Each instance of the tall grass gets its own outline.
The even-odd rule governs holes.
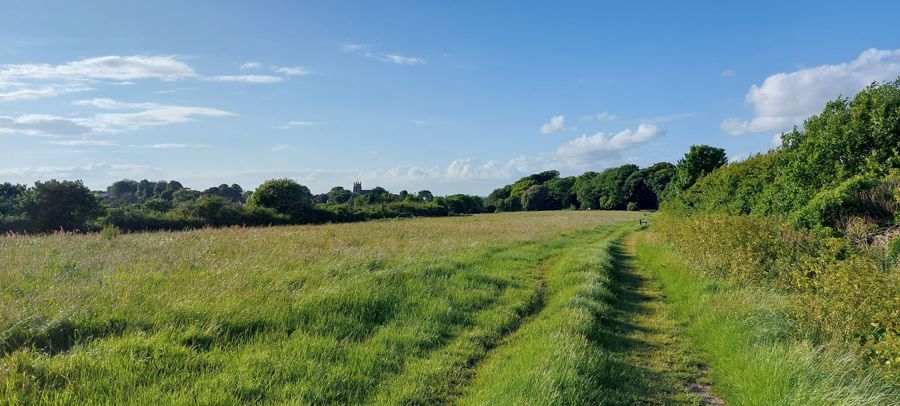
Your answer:
[[[654,271],[679,319],[686,323],[686,331],[708,364],[715,392],[731,405],[883,405],[900,403],[900,390],[854,357],[853,350],[827,344],[814,344],[797,327],[791,316],[792,303],[786,294],[775,289],[745,284],[705,275],[689,265],[688,261],[658,239],[651,243],[645,240],[639,244],[637,259],[642,265]]]
[[[615,363],[601,343],[602,320],[609,316],[612,297],[610,289],[610,268],[615,264],[612,254],[613,244],[623,235],[620,230],[592,244],[575,245],[563,252],[546,271],[546,290],[547,302],[545,308],[521,328],[480,366],[476,377],[461,403],[485,405],[506,404],[600,404],[616,398],[617,387],[626,383],[619,380]]]
[[[326,403],[429,403],[454,399],[470,376],[474,365],[541,305],[545,284],[541,272],[566,248],[597,239],[597,231],[639,216],[631,213],[545,212],[312,226],[225,229],[119,235],[105,238],[98,235],[0,238],[0,396],[6,403],[152,403],[229,404],[255,402]]]

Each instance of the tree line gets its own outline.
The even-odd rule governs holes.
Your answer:
[[[92,192],[80,181],[57,181],[36,182],[33,186],[7,183],[0,184],[0,232],[37,233],[56,231],[95,231],[109,226],[129,231],[170,230],[238,225],[255,226],[360,221],[373,219],[420,216],[440,216],[494,212],[575,209],[630,210],[651,210],[657,208],[670,189],[684,190],[704,174],[725,163],[725,151],[708,146],[694,146],[677,165],[661,162],[643,169],[631,164],[595,172],[587,172],[579,176],[560,177],[558,171],[547,171],[527,176],[494,191],[486,198],[463,194],[436,196],[428,190],[411,193],[404,191],[394,194],[378,186],[364,193],[356,193],[338,186],[326,193],[313,195],[308,188],[289,179],[274,179],[265,182],[253,191],[245,190],[238,184],[225,184],[200,191],[185,187],[177,181],[120,180],[101,192]]]

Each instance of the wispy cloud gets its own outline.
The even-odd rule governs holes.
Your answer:
[[[155,149],[175,149],[198,148],[206,148],[211,146],[207,144],[192,144],[170,143],[159,143],[161,144],[138,145],[134,145],[134,147],[148,148]]]
[[[23,87],[7,92],[0,92],[0,101],[33,100],[43,98],[54,97],[62,94],[92,90],[92,88],[84,86],[75,86],[60,84],[49,85],[32,88]]]
[[[257,62],[248,61],[240,66],[239,69],[242,70],[258,69],[261,68],[261,64]]]
[[[728,78],[733,77],[737,74],[736,73],[734,70],[730,69],[725,69],[720,72],[720,76],[724,78]]]
[[[130,103],[107,99],[91,99],[74,102],[75,105],[92,107],[104,110],[124,110],[128,112],[101,113],[85,117],[63,117],[51,115],[34,114],[11,117],[0,116],[0,131],[39,136],[54,136],[77,135],[89,133],[114,133],[144,129],[144,128],[189,122],[201,117],[221,117],[234,116],[235,114],[222,110],[212,108],[170,105],[161,105],[153,103]]]
[[[294,120],[295,121],[290,121],[276,127],[283,129],[289,129],[299,127],[305,127],[318,126],[319,122]]]
[[[80,139],[76,140],[53,140],[46,142],[53,145],[70,146],[91,146],[112,147],[116,147],[120,145],[114,141],[108,140],[97,140]]]
[[[278,153],[281,152],[285,152],[290,150],[293,148],[289,145],[285,144],[279,144],[272,147],[270,151]]]
[[[308,75],[312,73],[309,69],[301,66],[287,67],[279,67],[275,66],[277,67],[273,67],[273,71],[280,73],[287,76],[303,76]]]
[[[17,181],[30,181],[54,178],[71,179],[83,179],[87,177],[112,179],[124,177],[146,175],[155,171],[151,166],[138,164],[124,163],[91,163],[86,165],[66,166],[34,166],[0,169],[0,175],[15,177]]]
[[[399,65],[420,65],[428,63],[425,59],[421,58],[377,51],[373,50],[371,46],[363,44],[350,43],[341,45],[342,52],[358,54],[368,58],[375,59],[383,62],[396,64]]]
[[[216,82],[235,82],[256,84],[275,83],[281,82],[285,79],[281,77],[268,75],[220,75],[214,76],[205,77],[204,80]]]
[[[83,59],[58,65],[42,64],[9,64],[0,66],[0,80],[5,79],[68,80],[72,81],[85,80],[97,80],[128,81],[140,79],[148,79],[173,80],[196,77],[196,72],[189,66],[174,56],[108,56]]]
[[[583,116],[581,118],[582,121],[615,121],[618,117],[615,115],[609,113],[605,111],[600,113]]]

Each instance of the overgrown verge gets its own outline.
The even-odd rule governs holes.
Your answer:
[[[770,218],[711,214],[689,216],[660,215],[656,217],[655,230],[696,267],[710,276],[735,282],[775,288],[786,294],[787,311],[796,324],[796,328],[816,343],[835,341],[848,344],[872,363],[879,366],[889,377],[897,378],[900,362],[900,273],[897,266],[886,262],[886,253],[873,248],[868,250],[860,248],[845,238],[821,237],[810,231],[795,229],[784,223]]]
[[[600,404],[616,398],[619,373],[609,355],[600,344],[604,320],[611,312],[610,269],[613,265],[612,249],[614,244],[630,228],[624,227],[595,243],[572,246],[546,271],[547,303],[543,310],[513,334],[505,344],[498,348],[479,365],[474,379],[459,403],[464,404]]]
[[[806,404],[872,405],[895,404],[900,400],[900,390],[871,368],[860,362],[836,342],[820,342],[794,323],[799,304],[797,293],[787,293],[783,290],[750,283],[725,273],[711,274],[712,268],[702,266],[697,251],[683,255],[676,253],[660,234],[655,233],[639,242],[637,259],[641,264],[654,272],[680,320],[686,324],[688,334],[709,365],[709,373],[717,392],[727,403],[740,405],[781,404],[785,405]],[[683,227],[698,226],[686,220]],[[728,251],[719,251],[720,255],[729,256]],[[683,238],[676,246],[685,247]],[[673,225],[663,225],[660,229],[668,229]]]

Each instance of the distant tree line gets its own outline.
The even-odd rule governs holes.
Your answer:
[[[239,225],[254,226],[360,221],[373,219],[479,213],[483,211],[480,197],[464,195],[435,196],[429,191],[391,193],[379,186],[363,194],[357,194],[337,186],[326,194],[312,195],[308,188],[288,179],[276,179],[265,182],[253,191],[246,191],[238,184],[225,184],[200,191],[187,188],[177,181],[126,180],[114,182],[103,192],[92,192],[80,181],[57,181],[37,182],[32,186],[6,183],[0,184],[0,232],[37,233],[56,231],[92,231],[111,226],[127,231],[172,230]]]
[[[661,162],[642,169],[632,164],[561,178],[558,171],[547,171],[527,176],[495,190],[486,198],[462,194],[438,196],[427,190],[411,193],[404,190],[394,194],[378,186],[361,194],[335,186],[327,193],[313,195],[308,188],[289,179],[274,179],[265,182],[253,191],[246,191],[238,184],[225,184],[200,191],[187,188],[177,181],[120,180],[101,192],[92,192],[79,181],[57,181],[37,182],[31,187],[8,183],[0,184],[0,232],[38,233],[56,231],[94,231],[108,226],[127,231],[171,230],[239,225],[254,226],[360,221],[374,219],[422,216],[440,216],[495,212],[577,209],[624,210],[652,210],[658,208],[661,201],[669,197],[682,197],[685,191],[704,175],[726,163],[724,150],[707,146],[694,146],[677,165]]]

